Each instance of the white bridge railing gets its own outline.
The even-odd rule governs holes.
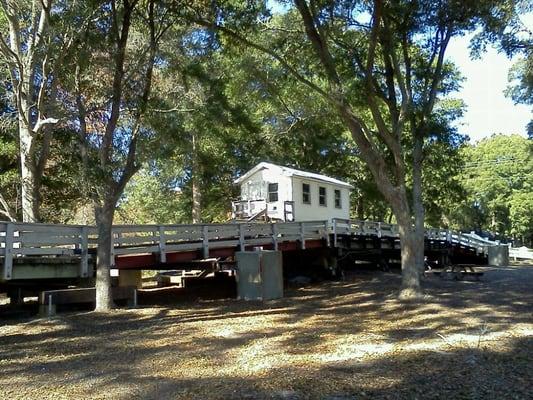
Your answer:
[[[398,225],[372,221],[351,220],[341,219],[334,219],[332,227],[333,239],[333,245],[337,247],[337,239],[338,235],[362,235],[382,237],[399,238],[399,230]],[[427,228],[425,231],[426,238],[430,240],[441,241],[458,244],[462,246],[475,248],[477,253],[487,254],[490,246],[496,245],[496,243],[472,237],[470,235],[443,229]]]
[[[148,253],[157,253],[160,261],[166,262],[166,253],[184,251],[200,251],[204,258],[208,258],[210,249],[229,247],[238,247],[271,245],[275,250],[282,242],[299,242],[299,246],[305,250],[306,240],[323,239],[330,245],[330,234],[333,238],[333,246],[337,247],[339,235],[364,235],[382,237],[399,238],[398,226],[381,222],[334,219],[330,221],[280,222],[267,224],[263,223],[193,224],[185,225],[118,225],[113,227],[113,241],[112,252],[114,256]],[[77,256],[81,257],[80,276],[84,277],[88,275],[88,261],[91,250],[97,247],[97,229],[93,226],[13,223],[9,222],[0,222],[0,267],[3,263],[1,279],[7,280],[11,279],[14,258],[28,256]],[[490,243],[468,235],[440,229],[426,229],[426,237],[431,240],[445,241],[473,248],[479,253],[487,253]]]
[[[520,259],[525,260],[533,260],[533,249],[530,249],[526,247],[522,247],[516,248],[510,247],[509,250],[509,255],[510,257],[515,259],[516,260]]]
[[[300,248],[305,249],[307,240],[324,239],[329,244],[329,225],[327,221],[307,221],[305,222],[284,222],[268,224],[258,223],[200,224],[178,225],[117,225],[113,227],[112,234],[113,240],[112,255],[117,256],[131,254],[158,253],[161,262],[166,262],[166,253],[184,251],[200,251],[204,258],[208,258],[210,249],[229,247],[263,246],[270,245],[276,250],[281,242],[299,242]],[[28,256],[81,256],[80,277],[88,276],[88,260],[90,251],[97,246],[97,227],[66,225],[11,223],[0,222],[0,267],[3,263],[1,279],[7,280],[11,279],[14,258]]]

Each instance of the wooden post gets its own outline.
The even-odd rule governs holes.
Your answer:
[[[110,269],[113,269],[115,265],[115,234],[112,230],[111,235],[111,241],[110,258],[111,262],[110,263]],[[120,238],[121,233],[117,233],[117,239]]]
[[[202,227],[203,237],[203,244],[202,248],[203,252],[203,258],[205,259],[209,258],[209,244],[208,231],[208,227],[207,225],[203,225]]]
[[[335,217],[333,220],[333,231],[334,247],[337,247],[337,220]]]
[[[326,221],[324,221],[325,236],[327,247],[330,247],[330,243],[329,228],[329,223],[327,219]]]
[[[275,223],[271,223],[272,232],[273,248],[276,252],[278,249],[277,232],[277,227]]]
[[[88,277],[88,227],[86,226],[81,227],[80,240],[81,245],[80,246],[81,253],[80,266],[80,274],[82,278]]]
[[[243,224],[239,224],[239,243],[240,251],[245,251],[245,239],[244,230],[244,226]]]
[[[4,270],[4,280],[10,280],[12,276],[13,260],[13,253],[14,231],[14,225],[8,222],[6,226],[5,247]]]
[[[165,231],[165,227],[160,225],[158,228],[159,236],[159,245],[158,243],[159,249],[159,259],[161,263],[166,263],[166,244]]]
[[[301,249],[305,249],[305,231],[304,222],[300,222],[300,233]]]
[[[53,308],[52,301],[53,297],[52,294],[49,294],[48,297],[48,317],[51,317],[53,314]]]
[[[378,238],[381,238],[382,236],[381,226],[381,222],[378,222],[378,230],[377,234]]]
[[[348,225],[347,232],[345,232],[349,235],[347,236],[351,236],[352,232],[351,233],[352,225],[352,221],[348,220]]]

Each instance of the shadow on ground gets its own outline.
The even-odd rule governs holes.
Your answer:
[[[473,399],[532,398],[533,314],[533,266],[488,268],[481,282],[447,281],[434,277],[424,280],[425,297],[421,303],[400,303],[396,298],[400,276],[389,273],[357,273],[344,282],[326,283],[288,291],[286,298],[267,302],[248,302],[221,300],[180,303],[168,306],[116,311],[108,314],[88,313],[65,314],[51,320],[12,320],[0,327],[0,397],[23,398],[111,398],[286,399],[355,399],[469,398]]]

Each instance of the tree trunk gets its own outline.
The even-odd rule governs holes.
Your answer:
[[[416,231],[412,223],[411,214],[408,207],[407,196],[402,199],[401,197],[392,203],[394,213],[398,223],[401,253],[402,283],[399,297],[402,299],[411,299],[420,297],[421,293],[419,270],[416,261],[417,240]]]
[[[356,206],[356,214],[358,219],[360,220],[364,220],[364,196],[362,195],[358,198]]]
[[[421,293],[419,268],[416,263],[416,255],[418,243],[417,236],[410,224],[406,225],[404,223],[399,224],[402,272],[402,284],[399,297],[402,299],[411,299],[420,297]]]
[[[114,306],[111,290],[111,281],[110,270],[112,263],[112,229],[113,220],[115,208],[113,204],[106,202],[101,206],[99,205],[95,206],[95,212],[98,234],[97,246],[96,300],[96,304],[95,311],[104,312],[113,308]]]
[[[198,155],[198,147],[197,138],[195,133],[192,134],[192,223],[201,223],[201,189],[200,185],[201,177],[200,165]]]
[[[416,242],[411,209],[408,199],[404,175],[401,166],[397,164],[394,166],[398,182],[394,184],[388,177],[384,167],[384,163],[381,162],[369,143],[361,138],[364,135],[358,123],[354,121],[350,110],[345,106],[340,108],[340,113],[349,126],[353,139],[359,147],[361,152],[361,156],[368,166],[376,182],[378,189],[383,195],[386,201],[390,204],[398,225],[401,245],[402,285],[400,293],[400,298],[415,298],[419,297],[421,293],[420,284],[420,278],[415,259],[416,249]]]
[[[40,196],[40,187],[35,164],[35,158],[31,151],[33,138],[30,129],[24,125],[23,121],[19,121],[19,131],[22,183],[21,181],[22,206],[23,222],[39,222]]]
[[[423,148],[423,137],[415,133],[413,152],[413,204],[414,228],[414,235],[415,263],[420,275],[424,270],[424,248],[425,228],[424,230],[425,212],[422,194],[422,170]]]

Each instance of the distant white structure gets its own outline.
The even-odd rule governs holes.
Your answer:
[[[350,191],[353,187],[347,183],[324,175],[302,171],[265,162],[261,162],[235,181],[234,183],[240,185],[241,192],[239,200],[232,202],[232,215],[233,219],[248,220],[265,219],[287,221],[303,221],[330,220],[334,218],[340,218],[349,219],[350,202]]]

